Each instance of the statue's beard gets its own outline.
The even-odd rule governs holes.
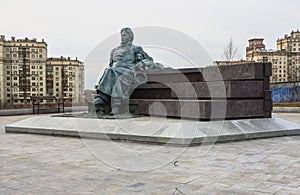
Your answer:
[[[127,41],[123,40],[125,41],[121,41],[121,46],[124,46],[122,47],[127,46],[131,46],[132,45],[132,41],[125,40]]]

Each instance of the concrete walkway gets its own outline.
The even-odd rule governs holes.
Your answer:
[[[205,145],[187,148],[140,144],[136,143],[113,142],[97,140],[86,141],[81,139],[22,134],[4,134],[4,126],[31,116],[32,115],[22,115],[18,116],[0,116],[0,194],[205,194],[210,193],[231,194],[235,193],[250,194],[300,194],[300,137],[296,136],[254,140],[211,145]],[[283,114],[277,113],[273,115],[300,124],[300,114]]]

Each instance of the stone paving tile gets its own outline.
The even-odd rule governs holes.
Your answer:
[[[212,146],[208,145],[187,148],[183,151],[178,147],[167,147],[161,148],[155,145],[119,142],[118,146],[132,152],[132,155],[125,154],[120,150],[113,148],[111,142],[98,140],[87,142],[81,139],[21,134],[4,134],[5,125],[31,116],[24,116],[0,117],[0,194],[300,194],[300,155],[299,151],[300,141],[300,136],[284,137],[218,144]],[[132,169],[127,170],[115,167],[100,157],[108,157]],[[161,165],[151,170],[145,171],[136,171],[141,162],[145,164]],[[153,151],[157,153],[154,157],[138,153],[142,151]],[[294,121],[300,115],[288,115]],[[167,160],[166,156],[175,156]],[[97,148],[105,149],[97,152]]]

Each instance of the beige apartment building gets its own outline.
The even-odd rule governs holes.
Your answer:
[[[10,40],[6,40],[4,35],[0,35],[0,105],[3,106],[22,105],[31,104],[30,100],[30,96],[40,96],[55,95],[58,97],[62,97],[78,104],[82,99],[84,87],[84,68],[83,63],[77,60],[72,60],[69,58],[59,58],[59,61],[54,58],[47,58],[47,45],[43,38],[41,42],[36,39],[17,39],[12,36]],[[62,71],[59,75],[56,75],[56,66]],[[53,81],[53,88],[48,84]],[[52,75],[48,70],[53,70]],[[57,87],[57,77],[59,85]],[[66,82],[66,78],[71,79]],[[59,88],[58,93],[56,93],[57,88]],[[64,75],[68,73],[68,77]]]
[[[77,59],[73,60],[69,58],[59,57],[61,58],[48,58],[46,64],[46,95],[53,95],[59,98],[63,98],[71,102],[76,103],[83,102],[84,88],[84,67],[82,62]]]
[[[290,35],[285,35],[284,37],[277,40],[277,46],[276,50],[266,49],[264,43],[263,44],[264,39],[258,38],[250,39],[248,47],[246,49],[246,61],[263,62],[272,62],[272,75],[270,79],[271,83],[284,82],[295,82],[300,80],[300,34],[299,30],[296,31],[292,31]]]

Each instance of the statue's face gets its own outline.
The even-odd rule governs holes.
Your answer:
[[[121,33],[121,41],[122,43],[126,43],[131,42],[131,36],[127,33],[124,31],[122,32]]]

